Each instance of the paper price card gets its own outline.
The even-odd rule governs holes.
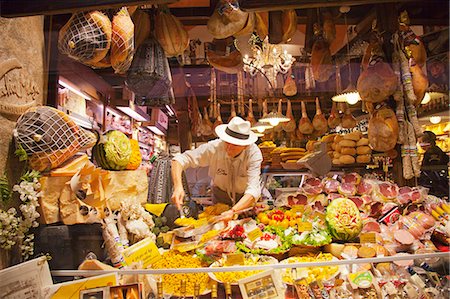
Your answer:
[[[244,265],[245,261],[244,254],[242,253],[233,253],[231,254],[227,254],[226,257],[226,261],[225,265],[227,266],[240,265]]]
[[[160,254],[158,249],[154,242],[150,238],[146,238],[131,246],[127,248],[123,251],[123,255],[126,263],[129,265],[136,262],[142,262],[143,269],[147,268],[161,258],[161,254]]]
[[[297,224],[297,228],[299,232],[311,231],[312,229],[312,223],[310,222],[298,222]]]
[[[282,292],[280,280],[275,277],[273,270],[269,270],[264,272],[239,280],[239,285],[242,296],[243,299],[273,299],[280,298],[284,297],[284,293]]]
[[[361,244],[366,243],[376,243],[376,234],[372,232],[368,232],[370,233],[361,233],[360,236],[360,242]]]
[[[251,242],[252,242],[261,237],[263,234],[260,228],[258,227],[248,233],[248,237]]]

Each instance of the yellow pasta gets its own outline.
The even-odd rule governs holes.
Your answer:
[[[306,275],[306,281],[308,284],[314,281],[319,280],[325,280],[329,279],[337,273],[339,269],[338,266],[323,266],[319,267],[304,267],[295,269],[297,273],[297,278],[299,278]],[[284,262],[289,264],[294,263],[313,262],[328,261],[332,260],[333,256],[328,253],[320,253],[317,255],[310,255],[298,257],[291,257],[285,260]],[[286,283],[292,284],[294,279],[291,277],[292,271],[289,267],[289,269],[283,269],[282,279]]]

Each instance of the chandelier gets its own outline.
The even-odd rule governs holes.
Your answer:
[[[274,89],[276,86],[276,77],[278,73],[286,74],[289,70],[295,61],[295,58],[285,50],[283,50],[281,45],[270,44],[268,40],[267,36],[262,43],[259,43],[252,41],[252,50],[253,54],[251,58],[247,54],[243,57],[244,71],[248,73],[252,76],[254,76],[259,72],[265,76],[269,81]]]

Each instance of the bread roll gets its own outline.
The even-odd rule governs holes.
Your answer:
[[[341,146],[338,144],[336,144],[335,149],[335,151],[340,152],[341,150]]]
[[[344,139],[339,142],[339,145],[342,147],[356,147],[356,142],[352,140],[348,140]]]
[[[323,142],[330,143],[334,141],[336,134],[331,134],[329,135],[323,136],[321,140]]]
[[[339,143],[342,139],[343,141],[343,136],[341,135],[336,135],[334,138],[334,142],[337,143]]]
[[[360,141],[359,140],[361,139],[362,135],[363,134],[359,131],[354,131],[352,132],[347,134],[342,137],[346,140]]]
[[[336,143],[332,142],[334,143],[331,143],[331,146],[332,150],[336,150]]]
[[[361,138],[361,139],[357,141],[356,145],[359,146],[364,146],[369,144],[369,139],[367,138]]]
[[[333,159],[332,162],[332,164],[337,165],[341,165],[342,163],[341,164],[340,159]]]
[[[333,159],[334,157],[334,151],[328,151],[327,153],[330,158]]]
[[[333,158],[335,159],[339,159],[342,154],[340,152],[334,151],[333,154]]]
[[[356,150],[356,152],[358,155],[362,155],[371,154],[372,151],[370,147],[368,146],[358,146]]]
[[[342,147],[340,153],[344,155],[350,155],[352,156],[356,155],[356,151],[357,152],[355,148],[353,147]]]
[[[342,155],[339,159],[339,160],[341,163],[342,164],[354,164],[355,162],[355,158],[353,156],[349,155]]]
[[[356,162],[362,164],[366,164],[371,162],[371,155],[369,154],[365,155],[358,155],[356,159]]]

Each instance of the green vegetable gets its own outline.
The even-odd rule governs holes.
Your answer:
[[[160,233],[160,228],[159,228],[155,226],[152,230],[152,231],[157,237]]]
[[[154,222],[156,227],[160,227],[162,226],[162,222],[160,217],[156,217],[158,218],[155,218]]]
[[[283,253],[289,250],[292,246],[292,234],[285,235],[285,229],[281,227],[275,226],[266,226],[263,231],[275,234],[279,236],[281,241],[281,246],[268,251],[263,249],[251,249],[249,248],[241,242],[236,242],[237,249],[242,252],[246,253],[259,254],[274,254]]]
[[[165,233],[169,231],[171,229],[167,226],[162,226],[164,227],[161,227],[160,231],[163,233]]]
[[[326,221],[330,232],[332,236],[335,240],[344,241],[350,241],[358,236],[362,229],[362,222],[359,210],[354,202],[349,199],[345,198],[337,198],[332,201],[327,207],[326,216]]]
[[[162,224],[166,224],[167,222],[167,218],[165,216],[161,216],[163,217],[160,217]]]
[[[297,245],[312,246],[318,247],[323,246],[327,244],[331,244],[332,240],[331,236],[326,229],[321,231],[314,231],[304,232],[299,235],[294,236],[293,239],[293,243]]]
[[[132,153],[131,143],[127,136],[123,132],[112,130],[114,131],[108,131],[107,133],[100,137],[98,144],[95,145],[93,149],[94,157],[99,166],[105,169],[112,170],[124,170],[128,164]]]
[[[0,177],[0,200],[4,203],[8,202],[11,198],[12,194],[12,191],[7,177],[5,173],[4,175]]]
[[[162,246],[163,249],[170,249],[170,244],[168,243],[164,243]]]
[[[162,247],[164,243],[164,239],[161,237],[157,237],[156,239],[156,243],[157,247]]]

